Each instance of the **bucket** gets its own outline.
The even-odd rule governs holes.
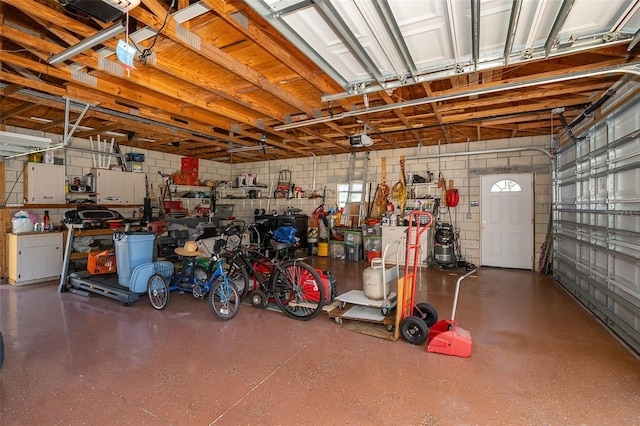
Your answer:
[[[120,233],[116,232],[113,236],[115,250],[116,252],[118,280],[119,285],[130,288],[131,275],[136,267],[142,264],[152,262],[153,260],[155,235],[151,233]]]
[[[382,252],[380,251],[367,251],[366,254],[367,258],[367,262],[370,264],[372,263],[373,259],[377,258],[381,258],[382,254]]]
[[[329,248],[329,244],[325,241],[322,241],[317,243],[317,255],[320,257],[328,257]]]

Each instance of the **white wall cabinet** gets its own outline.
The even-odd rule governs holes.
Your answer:
[[[25,178],[25,204],[65,204],[65,167],[62,165],[39,163],[28,163]]]
[[[62,270],[63,248],[62,232],[50,232],[52,233],[7,234],[8,282],[13,285],[25,285],[59,278]]]
[[[145,175],[141,173],[124,172],[104,169],[92,169],[92,173],[95,178],[97,204],[108,205],[143,205],[146,193],[146,188]]]

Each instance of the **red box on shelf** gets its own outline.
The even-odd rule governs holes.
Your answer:
[[[198,158],[190,157],[182,157],[181,162],[181,171],[183,174],[192,175],[198,176],[198,172],[199,164]]]

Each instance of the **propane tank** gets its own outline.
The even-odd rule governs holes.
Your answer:
[[[373,258],[371,261],[371,266],[367,268],[363,271],[363,287],[364,293],[370,300],[383,300],[390,294],[390,286],[386,288],[386,293],[385,295],[384,280],[385,278],[383,274],[384,271],[383,258]]]

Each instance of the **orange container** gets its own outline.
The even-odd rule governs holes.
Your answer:
[[[107,250],[100,252],[89,252],[88,257],[87,269],[91,275],[113,273],[117,271],[116,258],[114,250]]]
[[[382,252],[380,251],[367,251],[366,254],[368,263],[371,264],[372,259],[377,258],[381,258],[382,256]]]

